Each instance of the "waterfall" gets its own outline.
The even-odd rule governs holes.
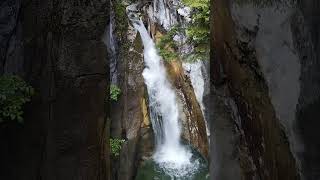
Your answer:
[[[167,78],[166,70],[157,51],[154,43],[143,23],[141,19],[137,17],[137,10],[135,4],[127,7],[127,13],[135,29],[139,31],[144,47],[144,56],[145,68],[142,75],[143,75],[148,92],[149,97],[150,117],[155,135],[156,146],[154,155],[153,156],[154,161],[168,174],[169,174],[173,177],[179,177],[184,176],[197,169],[197,164],[191,160],[192,152],[180,143],[181,129],[179,123],[179,111],[175,92],[172,88]]]
[[[205,94],[205,72],[203,73],[204,66],[204,62],[201,60],[197,60],[196,62],[188,63],[190,62],[184,63],[182,64],[186,75],[190,78],[191,83],[195,93],[196,98],[200,106],[203,115],[206,119],[205,112],[205,108],[203,100],[203,98]],[[207,136],[209,137],[210,135],[210,133],[207,120],[205,119],[205,120]],[[209,138],[207,139],[210,140]]]
[[[204,87],[204,76],[203,78],[201,67],[202,69],[203,64],[201,60],[199,60],[193,63],[183,63],[183,67],[185,71],[185,72],[189,77],[195,93],[196,97],[197,100],[201,108],[202,112],[204,112],[204,108],[205,108],[203,103]]]

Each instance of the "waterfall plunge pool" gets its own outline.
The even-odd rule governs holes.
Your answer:
[[[137,172],[137,176],[136,176],[135,180],[209,180],[209,173],[208,164],[206,160],[194,149],[190,146],[184,146],[193,153],[192,154],[190,161],[191,164],[183,168],[179,169],[170,168],[164,163],[165,164],[160,164],[152,159],[152,158],[141,163],[140,167]]]
[[[155,151],[152,160],[143,162],[143,165],[138,170],[136,180],[204,180],[209,179],[208,166],[205,160],[191,147],[181,143],[181,128],[179,122],[179,113],[176,94],[172,86],[167,78],[166,71],[161,58],[150,35],[138,13],[138,4],[127,5],[126,12],[133,26],[140,34],[144,48],[144,61],[145,67],[142,73],[148,91],[150,114],[151,122],[155,136]]]

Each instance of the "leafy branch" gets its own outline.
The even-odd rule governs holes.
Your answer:
[[[112,138],[110,140],[111,154],[113,154],[115,156],[119,156],[121,149],[122,145],[125,141],[124,139]]]
[[[32,96],[34,93],[34,89],[30,86],[18,76],[10,75],[5,75],[0,77],[0,122],[11,120],[15,120],[21,123],[23,122],[23,106],[25,103],[30,101]]]
[[[110,99],[114,101],[117,101],[121,93],[121,89],[117,86],[113,84],[110,86]]]

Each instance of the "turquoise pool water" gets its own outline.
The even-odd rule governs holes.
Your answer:
[[[187,168],[183,169],[168,169],[165,165],[161,165],[157,164],[153,159],[145,161],[142,165],[138,170],[135,180],[209,180],[209,175],[208,164],[197,152],[193,151],[193,155],[191,160],[192,166],[188,166]]]

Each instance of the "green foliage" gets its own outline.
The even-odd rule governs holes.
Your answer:
[[[209,17],[210,15],[209,0],[182,0],[183,4],[187,6],[192,8],[191,22],[186,25],[186,28],[181,28],[183,27],[176,26],[172,28],[163,36],[162,36],[157,44],[158,49],[160,54],[164,59],[169,61],[178,57],[177,49],[179,45],[173,40],[174,36],[178,34],[178,33],[182,33],[186,35],[188,39],[189,44],[193,45],[194,49],[190,53],[185,56],[186,60],[191,61],[199,59],[208,59],[209,55],[210,26]]]
[[[190,43],[194,46],[194,51],[189,54],[189,56],[193,59],[208,59],[209,48],[210,30],[210,24],[209,20],[210,14],[210,8],[209,0],[182,0],[183,3],[187,6],[191,7],[193,10],[192,15],[192,19],[191,23],[187,26],[186,30],[186,34]]]
[[[120,153],[121,148],[122,144],[126,141],[123,139],[111,138],[110,140],[111,154],[115,155],[113,156],[118,156]]]
[[[126,12],[126,7],[123,3],[122,1],[114,1],[114,4],[112,8],[114,8],[115,16],[116,29],[117,37],[118,37],[120,41],[125,37],[128,26],[128,24]]]
[[[26,102],[30,101],[31,98],[34,93],[34,89],[31,86],[27,85],[27,83],[17,76],[10,75],[0,76],[0,122],[11,120],[15,120],[21,123],[23,122],[23,116],[22,118],[23,112],[23,106]]]
[[[117,101],[121,93],[121,89],[117,86],[113,84],[110,86],[110,99],[116,101]]]
[[[208,6],[209,0],[182,0],[183,3],[187,6],[194,8],[207,8]]]
[[[169,61],[170,61],[177,58],[178,57],[178,53],[176,53],[177,47],[176,43],[173,40],[173,38],[177,33],[180,29],[176,26],[172,28],[167,32],[167,33],[160,38],[158,43],[157,44],[157,48],[159,49],[159,53],[163,58],[164,60]]]

